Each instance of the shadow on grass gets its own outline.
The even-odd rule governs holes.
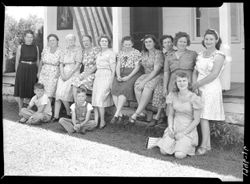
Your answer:
[[[233,148],[228,150],[222,149],[212,143],[213,150],[206,155],[202,156],[198,156],[188,157],[186,159],[180,160],[175,159],[173,156],[167,156],[161,155],[158,148],[154,148],[148,151],[145,146],[147,136],[145,133],[145,125],[137,124],[133,126],[126,126],[106,124],[108,125],[103,129],[96,129],[83,135],[81,134],[73,134],[69,136],[71,136],[116,147],[120,149],[135,153],[141,155],[153,158],[176,163],[182,165],[190,166],[196,168],[224,175],[231,175],[238,178],[242,178],[242,148]],[[18,110],[17,103],[10,103],[3,100],[3,118],[12,121],[18,121]],[[66,133],[59,123],[47,123],[36,127],[52,131],[58,133],[66,134]],[[109,122],[110,118],[109,116],[106,121]]]

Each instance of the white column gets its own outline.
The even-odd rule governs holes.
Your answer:
[[[44,20],[43,35],[43,47],[45,48],[47,46],[47,42],[48,30],[48,20],[47,22],[48,17],[47,14],[48,8],[46,5],[44,8]]]
[[[113,42],[113,51],[117,53],[121,49],[119,48],[120,46],[120,42],[122,38],[122,32],[123,28],[122,21],[122,7],[112,7],[112,26]]]
[[[231,60],[232,62],[231,53],[231,22],[230,7],[230,3],[223,3],[223,4],[219,9],[219,19],[220,29],[220,33],[219,33],[222,40],[221,51],[223,51],[226,55],[226,57],[224,69],[220,77],[222,85],[222,89],[227,90],[231,89],[230,88],[231,78]]]

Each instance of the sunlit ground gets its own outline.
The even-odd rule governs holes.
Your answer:
[[[43,129],[22,124],[4,119],[3,121],[4,143],[4,169],[5,175],[15,175],[64,176],[138,176],[183,177],[212,177],[219,178],[224,181],[242,180],[243,179],[228,175],[223,175],[197,168],[178,164],[174,162],[164,161],[123,150],[112,146],[74,137],[64,134],[57,133]]]

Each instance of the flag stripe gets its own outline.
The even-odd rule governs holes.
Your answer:
[[[96,46],[97,44],[97,39],[101,34],[105,34],[112,38],[112,14],[111,7],[71,7],[72,14],[74,19],[75,25],[81,46],[83,49],[83,45],[81,41],[81,38],[83,34],[87,34],[91,36],[93,39],[93,45]]]
[[[79,41],[81,46],[81,48],[83,48],[83,44],[80,39],[81,39],[81,33],[78,23],[78,21],[74,21],[75,25],[76,25],[76,29],[78,34]],[[75,12],[73,7],[70,7],[70,9],[72,13],[74,20],[78,20],[76,18]]]

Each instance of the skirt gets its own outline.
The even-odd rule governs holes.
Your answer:
[[[38,69],[36,64],[19,63],[18,68],[16,74],[14,92],[14,96],[22,98],[31,98],[35,95],[34,92],[34,85],[37,81],[37,73]]]
[[[165,108],[166,105],[165,100],[166,100],[164,96],[163,95],[163,74],[160,74],[160,78],[159,82],[158,82],[153,94],[152,105],[153,107],[160,108]]]
[[[95,79],[93,84],[92,101],[92,106],[101,107],[108,107],[113,105],[113,102],[111,94],[111,85],[113,81],[111,73],[111,71],[106,69],[98,69],[95,74]]]
[[[114,78],[113,84],[112,85],[111,94],[115,96],[117,96],[124,95],[127,99],[128,100],[135,100],[134,88],[134,84],[138,77],[140,77],[142,73],[140,72],[138,72],[127,81],[121,82],[116,79],[118,78]],[[121,77],[124,77],[129,75],[133,70],[133,68],[122,68],[121,71]]]

